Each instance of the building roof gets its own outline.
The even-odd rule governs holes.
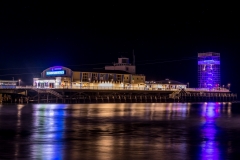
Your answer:
[[[119,70],[106,70],[102,68],[97,69],[99,68],[95,69],[90,69],[86,70],[76,71],[74,72],[89,72],[104,73],[109,73],[124,74],[132,74],[130,73],[125,71]],[[138,75],[140,74],[135,74]],[[134,73],[133,75],[135,75]]]
[[[11,82],[17,83],[19,81],[15,80],[0,80],[0,82],[10,82],[13,83]]]

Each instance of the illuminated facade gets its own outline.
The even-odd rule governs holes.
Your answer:
[[[145,85],[145,76],[141,74],[132,74],[125,71],[119,70],[108,70],[84,71],[72,71],[71,69],[61,66],[54,66],[49,68],[48,68],[41,73],[41,78],[33,78],[33,86],[39,88],[75,88],[90,87],[94,88],[103,87],[115,88],[132,87],[144,87]]]
[[[208,89],[216,88],[220,86],[220,53],[208,52],[204,53],[198,53],[198,87],[201,88],[210,88]]]
[[[166,79],[165,80],[157,81],[148,81],[144,82],[146,83],[146,88],[149,90],[177,90],[186,89],[187,87],[187,85],[177,81]]]

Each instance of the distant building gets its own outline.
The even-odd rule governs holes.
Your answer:
[[[129,64],[129,58],[118,58],[118,63],[114,63],[113,66],[105,66],[105,70],[119,70],[123,71],[133,74],[137,73],[136,72],[136,67],[133,63],[133,66],[130,62]]]
[[[19,81],[9,80],[0,80],[0,88],[2,89],[7,88],[5,89],[12,88],[16,88],[17,82]]]
[[[220,86],[220,53],[208,52],[204,53],[198,53],[198,87],[201,88],[216,88]]]

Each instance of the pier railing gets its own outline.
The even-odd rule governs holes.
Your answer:
[[[77,87],[64,87],[46,88],[40,88],[32,86],[16,86],[16,89],[71,89],[88,90],[140,90],[159,91],[179,91],[182,89],[178,89],[160,88],[155,88],[137,87],[99,87],[91,86],[83,87],[85,86]],[[213,89],[205,88],[186,88],[185,91],[196,92],[227,92],[231,92],[228,89],[224,88]],[[10,88],[8,89],[12,89],[14,88]],[[6,87],[5,89],[7,89]]]
[[[230,90],[225,88],[212,89],[206,88],[187,88],[184,90],[189,91],[196,91],[211,92],[230,92]]]

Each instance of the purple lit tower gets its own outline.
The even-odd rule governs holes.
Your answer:
[[[215,88],[220,86],[220,53],[208,52],[204,53],[198,53],[198,87],[201,88]]]

